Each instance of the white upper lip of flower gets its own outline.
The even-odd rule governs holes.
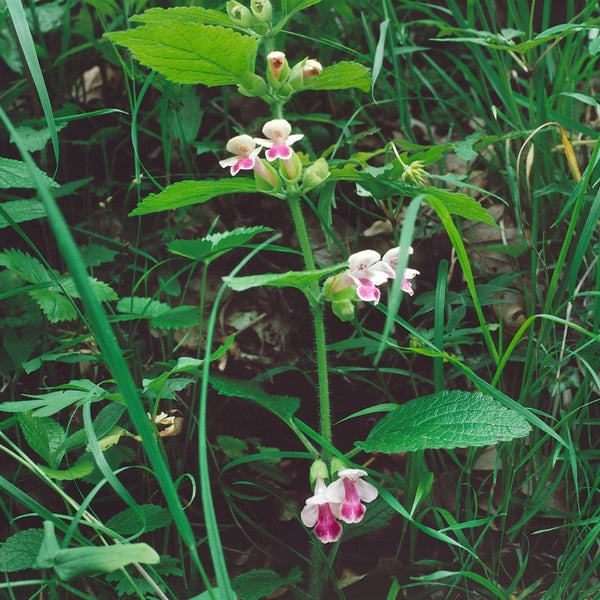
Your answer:
[[[250,136],[246,134],[233,137],[229,140],[225,148],[235,156],[233,156],[219,161],[221,167],[233,166],[241,159],[249,158],[253,159],[256,158],[261,151],[261,148],[256,146],[255,140]]]
[[[255,138],[254,141],[262,146],[269,148],[273,147],[274,145],[278,146],[285,145],[290,146],[304,137],[304,134],[291,134],[291,126],[289,122],[283,119],[276,119],[266,122],[262,129],[263,134],[269,139],[259,138]]]

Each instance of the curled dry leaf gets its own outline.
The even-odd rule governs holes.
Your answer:
[[[371,226],[366,229],[362,234],[366,237],[373,237],[381,235],[389,235],[393,233],[393,226],[390,220],[379,220],[374,222]]]

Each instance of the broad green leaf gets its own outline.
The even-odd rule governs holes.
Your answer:
[[[257,234],[272,231],[270,227],[253,226],[255,227],[239,227],[234,230],[220,233],[210,234],[200,239],[188,240],[174,240],[168,244],[168,250],[173,253],[189,258],[205,262],[209,262],[231,250],[239,247],[247,243]]]
[[[40,468],[51,478],[61,481],[71,481],[85,477],[93,471],[95,467],[94,461],[90,457],[83,455],[72,465],[66,469],[60,469],[50,468],[40,465]]]
[[[25,439],[30,447],[53,468],[57,468],[64,455],[64,447],[66,436],[62,426],[54,420],[47,417],[36,417],[28,412],[18,414],[18,422]]]
[[[80,251],[85,264],[88,267],[96,267],[113,261],[118,252],[117,250],[105,246],[101,244],[94,243],[90,243],[85,246],[80,247]]]
[[[242,574],[236,577],[232,581],[232,586],[238,597],[247,600],[259,600],[268,597],[282,587],[290,584],[299,583],[302,579],[302,570],[296,565],[287,576],[282,577],[274,571],[266,569],[255,569]]]
[[[236,380],[222,377],[213,376],[210,380],[211,385],[216,389],[219,394],[227,396],[248,399],[255,402],[268,410],[287,423],[290,423],[294,414],[300,406],[300,401],[297,397],[276,395],[269,394],[263,391],[258,385],[251,381]]]
[[[112,41],[127,48],[141,64],[157,71],[173,82],[185,84],[202,84],[210,87],[243,83],[246,73],[254,73],[259,40],[221,26],[206,25],[180,20],[164,22],[153,20],[135,29],[107,34]]]
[[[154,504],[145,504],[139,506],[139,511],[128,508],[110,518],[106,524],[108,528],[123,536],[131,536],[142,532],[147,533],[164,527],[172,523],[172,518],[169,511],[165,508]]]
[[[16,127],[16,132],[25,149],[30,152],[34,152],[42,150],[50,139],[51,135],[48,128],[36,129],[26,126]],[[56,131],[59,131],[68,125],[67,121],[56,126]],[[10,141],[14,142],[12,135]]]
[[[150,298],[138,297],[125,297],[120,299],[116,306],[117,311],[123,314],[133,315],[139,318],[149,319],[152,326],[166,329],[182,327],[191,327],[198,324],[200,320],[200,312],[198,306],[184,305],[176,307],[172,307],[165,303]]]
[[[52,280],[52,276],[46,268],[42,265],[38,259],[17,249],[8,249],[0,254],[0,266],[3,266],[18,274],[24,280],[31,283],[44,283]]]
[[[29,199],[21,199],[23,200],[8,201],[0,204],[1,209],[6,212],[15,223],[19,223],[46,217],[46,212],[42,203],[37,200]],[[0,229],[11,225],[4,217],[0,210]]]
[[[121,313],[130,315],[134,315],[141,318],[151,319],[171,310],[171,307],[167,304],[151,298],[141,297],[123,297],[116,303],[116,310]]]
[[[12,401],[0,403],[0,411],[14,413],[32,411],[33,416],[38,417],[49,416],[81,400],[82,394],[73,390],[61,390],[45,394],[35,396],[36,399],[32,400]]]
[[[161,192],[150,195],[143,199],[134,210],[130,212],[128,216],[139,216],[183,207],[208,201],[217,196],[238,193],[256,193],[257,189],[254,180],[249,178],[239,178],[233,179],[225,178],[221,180],[189,181],[183,181],[171,185]]]
[[[285,273],[275,274],[267,274],[239,277],[223,277],[223,280],[228,284],[230,288],[236,291],[242,291],[256,287],[268,286],[273,287],[293,287],[301,290],[304,292],[313,284],[329,274],[339,271],[345,267],[345,264],[331,266],[324,269],[311,271],[290,271]]]
[[[0,544],[0,572],[6,573],[11,572],[20,571],[32,568],[42,543],[43,533],[42,529],[28,529],[23,531],[16,533]]]
[[[9,412],[20,412],[33,411],[33,417],[45,417],[50,416],[73,404],[85,401],[96,401],[106,398],[107,392],[98,385],[88,380],[73,380],[67,384],[53,391],[41,394],[28,394],[25,395],[33,400],[13,401],[0,403],[0,411]]]
[[[356,88],[366,92],[370,91],[371,81],[371,75],[369,69],[358,63],[347,61],[342,61],[333,65],[324,68],[321,74],[317,76],[304,80],[304,89],[321,90],[330,90]]]
[[[492,398],[481,393],[453,390],[438,393],[412,400],[389,413],[376,424],[365,441],[355,444],[360,448],[368,452],[382,452],[393,453],[431,449],[476,446],[484,446],[525,436],[531,431],[531,427],[523,417],[515,411],[506,408]]]
[[[44,521],[44,538],[34,565],[35,568],[53,568],[60,579],[66,581],[81,575],[110,572],[123,567],[134,562],[149,564],[157,564],[160,560],[159,555],[148,545],[144,543],[126,544],[114,544],[107,546],[85,546],[77,548],[61,549],[55,534],[53,522]]]
[[[144,392],[152,391],[158,395],[162,395],[163,390],[169,378],[173,375],[183,373],[191,373],[200,376],[200,372],[199,370],[202,365],[203,361],[199,359],[184,357],[180,357],[174,367],[169,370],[162,373],[155,378],[143,381],[144,388]]]
[[[166,24],[173,24],[178,22],[202,24],[207,25],[220,25],[226,27],[235,27],[235,22],[225,13],[220,11],[194,6],[181,6],[164,9],[162,8],[152,8],[147,10],[142,14],[133,16],[130,20],[136,22],[147,24],[151,23]]]
[[[87,277],[92,289],[99,301],[104,302],[116,300],[118,296],[111,286],[104,282],[100,281],[93,277]],[[80,297],[79,291],[73,279],[70,276],[60,277],[60,287],[57,283],[52,289],[60,290],[72,297],[76,298]]]
[[[36,185],[33,179],[28,166],[23,162],[18,160],[6,158],[0,158],[0,189],[16,188],[35,189]],[[60,187],[57,183],[40,170],[36,168],[39,177],[49,186],[55,188]]]
[[[73,320],[77,318],[78,313],[70,297],[79,297],[79,293],[73,279],[69,276],[58,276],[51,272],[37,259],[16,249],[9,249],[0,254],[0,266],[4,266],[18,274],[23,279],[31,283],[48,284],[48,288],[36,289],[28,292],[31,298],[35,300],[42,310],[49,321],[53,323],[65,320]],[[89,281],[93,290],[100,301],[108,301],[117,299],[117,295],[109,285],[90,276]]]
[[[496,227],[497,224],[487,210],[482,206],[473,198],[464,194],[431,187],[423,188],[425,194],[424,201],[428,203],[428,196],[432,196],[443,203],[450,213],[473,221],[487,223]]]
[[[181,306],[173,307],[166,311],[152,318],[150,322],[153,327],[165,329],[180,328],[188,328],[196,325],[200,322],[201,314],[198,306],[181,305]]]
[[[67,581],[77,576],[110,572],[135,562],[145,564],[156,564],[160,562],[160,558],[157,552],[146,543],[135,543],[133,544],[115,544],[107,546],[84,547],[60,550],[55,556],[53,566],[56,573],[61,580]]]
[[[59,292],[46,289],[29,291],[29,295],[35,300],[50,323],[56,323],[62,321],[72,321],[78,318],[78,313],[72,301],[66,296]]]
[[[126,406],[117,402],[110,402],[99,411],[93,422],[94,431],[97,438],[101,439],[111,431],[126,410]],[[87,442],[87,435],[84,429],[80,429],[68,437],[65,444],[65,448],[67,451],[84,446]]]

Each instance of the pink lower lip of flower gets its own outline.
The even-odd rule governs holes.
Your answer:
[[[361,499],[356,488],[356,484],[348,478],[343,479],[345,494],[344,500],[340,507],[340,518],[347,523],[356,523],[361,521],[364,516],[367,508],[361,503]]]
[[[318,505],[318,519],[314,530],[317,537],[322,543],[332,543],[337,541],[340,537],[342,533],[342,526],[336,519],[331,509],[329,504]]]
[[[243,158],[236,161],[234,165],[232,165],[230,171],[231,175],[235,176],[240,170],[250,170],[254,168],[255,164],[255,158],[246,157],[248,158]]]
[[[278,158],[285,160],[291,158],[292,154],[292,149],[285,144],[281,145],[274,145],[266,151],[266,156],[269,161],[272,161]]]
[[[364,301],[370,301],[376,304],[379,302],[380,297],[381,293],[374,283],[369,279],[358,279],[359,283],[356,289],[357,294],[360,299]]]

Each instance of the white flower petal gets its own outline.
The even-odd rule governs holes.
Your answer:
[[[262,129],[263,134],[272,141],[281,140],[285,141],[290,136],[291,130],[291,126],[289,122],[283,119],[275,119],[267,122]]]
[[[233,154],[240,156],[248,156],[255,148],[255,143],[254,139],[250,136],[246,134],[244,134],[231,138],[226,145],[227,150]]]
[[[367,476],[367,472],[365,470],[353,468],[345,468],[338,471],[338,477],[343,478],[347,478],[355,482],[362,477]]]
[[[366,268],[379,261],[381,257],[379,253],[374,250],[364,250],[353,254],[348,257],[348,263],[350,271],[354,274],[357,270]]]
[[[239,159],[239,157],[238,156],[234,156],[219,161],[219,165],[224,168],[236,164]]]
[[[341,478],[329,484],[327,488],[327,497],[330,503],[338,504],[343,502],[345,495],[345,491],[342,478]]]
[[[304,137],[304,134],[293,134],[288,136],[286,140],[286,144],[289,146],[293,145],[296,142],[300,140]]]
[[[313,527],[317,523],[318,517],[318,505],[314,504],[307,504],[302,510],[300,515],[301,519],[305,526],[309,528]]]
[[[358,479],[355,483],[356,490],[361,500],[365,502],[370,502],[378,497],[378,492],[377,488],[368,482],[361,479]]]

